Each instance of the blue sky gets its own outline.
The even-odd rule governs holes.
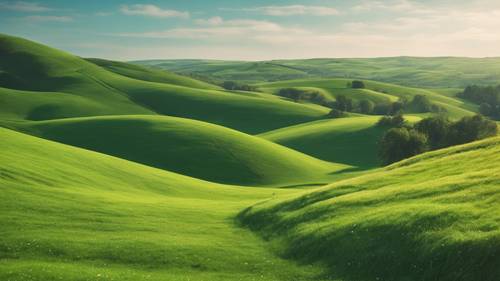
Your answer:
[[[355,0],[314,0],[292,1],[279,0],[265,1],[217,0],[151,1],[103,0],[69,1],[58,0],[46,1],[0,1],[0,32],[32,39],[85,57],[97,57],[122,60],[192,58],[263,60],[268,59],[334,57],[371,57],[408,55],[415,56],[464,56],[477,57],[500,56],[500,0],[465,1],[461,0],[389,0],[385,1]]]

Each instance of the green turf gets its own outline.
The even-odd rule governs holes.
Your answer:
[[[259,200],[296,192],[292,189],[246,188],[218,185],[137,164],[116,158],[44,140],[0,128],[0,160],[2,164],[0,172],[0,225],[0,280],[40,280],[242,280],[315,280],[322,270],[307,266],[301,267],[274,255],[259,238],[235,225],[233,218],[240,209]]]
[[[100,152],[186,175],[215,182],[245,185],[292,185],[323,182],[327,183],[331,174],[350,167],[346,165],[328,163],[262,139],[212,124],[187,119],[161,116],[111,116],[105,117],[73,118],[39,122],[15,123],[14,128],[48,139]]]
[[[241,222],[270,240],[282,255],[306,263],[326,264],[335,278],[350,280],[497,280],[500,275],[500,204],[500,168],[498,164],[500,152],[500,137],[429,153],[415,157],[361,177],[338,182],[304,195],[268,200],[247,209],[240,214]]]

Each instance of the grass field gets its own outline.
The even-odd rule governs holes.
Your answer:
[[[253,281],[348,281],[391,280],[498,281],[500,274],[500,176],[500,139],[496,137],[474,143],[427,153],[381,168],[377,153],[379,140],[387,128],[375,125],[381,116],[348,113],[344,118],[328,119],[329,108],[301,101],[297,103],[275,95],[280,89],[289,87],[318,91],[332,102],[340,93],[358,101],[366,98],[378,103],[423,95],[446,109],[452,120],[477,113],[478,107],[455,97],[463,83],[497,83],[495,59],[433,58],[329,59],[259,62],[181,60],[177,61],[144,61],[139,65],[101,59],[85,59],[21,38],[0,34],[0,251],[0,280],[17,281],[68,280],[72,281],[107,280],[207,281],[230,280]],[[232,79],[255,85],[258,91],[229,91],[191,77],[202,77],[211,82]],[[364,79],[367,89],[352,89],[346,86],[354,78]],[[410,112],[404,117],[411,123],[431,114]],[[197,74],[189,77],[172,72]]]
[[[215,182],[245,185],[290,185],[314,183],[327,183],[331,180],[329,175],[344,169],[350,168],[350,166],[325,162],[257,137],[208,123],[180,118],[161,116],[112,116],[106,117],[72,118],[39,122],[32,122],[13,125],[16,129],[48,139],[100,152],[186,175]]]
[[[247,209],[240,214],[241,222],[270,240],[284,256],[306,263],[327,264],[333,276],[343,280],[497,280],[500,273],[498,266],[500,259],[500,204],[500,168],[498,164],[500,148],[500,137],[426,154],[393,165],[379,171],[356,178],[338,182],[306,194],[294,195],[289,198],[267,200]]]

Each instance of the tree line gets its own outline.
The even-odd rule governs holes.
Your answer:
[[[480,115],[464,117],[459,120],[454,122],[443,116],[431,117],[422,120],[413,125],[408,124],[404,119],[402,115],[398,114],[399,115],[382,117],[378,122],[378,126],[385,126],[392,127],[383,136],[379,144],[379,156],[383,164],[390,164],[413,156],[428,151],[466,143],[497,135],[498,129],[496,123]]]
[[[463,92],[457,94],[458,97],[468,100],[479,105],[479,109],[480,113],[493,119],[500,120],[500,85],[496,86],[481,86],[473,85],[465,88]]]

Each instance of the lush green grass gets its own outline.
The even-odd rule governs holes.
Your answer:
[[[2,165],[0,172],[0,185],[2,189],[0,199],[0,280],[40,280],[242,280],[317,280],[320,269],[312,267],[300,267],[291,262],[283,260],[274,255],[259,238],[234,224],[233,218],[239,210],[259,200],[297,192],[291,189],[246,188],[217,185],[108,156],[36,138],[0,128],[0,161]]]
[[[500,84],[500,58],[471,58],[449,57],[428,58],[406,57],[390,57],[388,58],[357,58],[353,59],[335,58],[295,60],[278,60],[259,62],[231,61],[196,60],[163,60],[141,61],[136,63],[154,66],[180,73],[193,73],[211,77],[222,80],[243,80],[249,82],[265,82],[294,79],[309,78],[340,77],[352,79],[356,78],[381,81],[415,87],[434,88],[463,88],[467,85],[474,84]]]
[[[318,121],[297,125],[276,130],[261,134],[259,136],[271,141],[275,142],[313,156],[317,158],[332,162],[347,164],[362,169],[367,169],[377,167],[380,163],[377,153],[379,140],[387,128],[376,126],[380,116],[370,116],[368,117],[360,117],[342,118]],[[419,118],[414,117],[406,117],[408,121],[412,122]]]
[[[453,118],[458,118],[474,114],[477,110],[477,106],[457,98],[449,91],[442,89],[437,90],[406,87],[402,86],[374,81],[364,81],[366,89],[353,89],[347,87],[347,83],[353,81],[349,79],[337,79],[308,79],[292,80],[268,83],[261,83],[256,85],[263,91],[271,93],[277,93],[279,89],[292,87],[297,88],[303,88],[316,89],[333,99],[338,95],[345,95],[357,101],[364,99],[368,99],[376,103],[395,101],[400,98],[405,98],[411,100],[416,95],[425,95],[434,103],[446,109],[449,116]]]
[[[23,39],[0,34],[0,86],[11,89],[45,92],[56,92],[80,96],[98,106],[93,115],[161,114],[195,119],[217,124],[250,133],[258,133],[282,127],[323,118],[328,111],[326,108],[297,104],[263,95],[257,96],[247,96],[216,90],[211,85],[208,89],[192,88],[207,84],[201,82],[195,83],[191,78],[170,77],[172,83],[180,79],[179,85],[166,84],[166,78],[158,73],[149,80],[157,82],[144,81],[147,74],[143,68],[138,70],[121,64],[113,69],[117,74],[75,56]],[[0,105],[0,111],[9,111],[12,116],[26,116],[25,111],[36,110],[37,103],[33,103],[36,107],[28,108],[23,102],[16,102],[24,105],[18,110]],[[77,112],[54,110],[55,114],[45,113],[44,119],[52,119],[64,117],[75,117]],[[51,108],[61,107],[63,100],[54,103],[46,100],[44,106]],[[121,73],[131,77],[126,77],[117,73]],[[82,116],[88,116],[88,111]],[[129,78],[138,78],[143,80]]]
[[[242,223],[266,237],[284,256],[308,263],[319,263],[327,266],[334,277],[346,280],[496,280],[500,274],[500,207],[498,203],[500,199],[500,137],[424,154],[360,177],[339,182],[303,195],[267,200],[243,211],[240,215]]]
[[[323,182],[328,183],[331,174],[350,167],[346,165],[333,164],[322,161],[263,139],[212,124],[187,119],[162,116],[111,116],[107,117],[73,118],[48,121],[10,124],[15,128],[48,139],[100,152],[186,175],[215,182],[245,185],[292,185]]]
[[[87,60],[105,69],[118,74],[135,79],[139,80],[162,83],[177,85],[191,88],[208,89],[221,89],[220,87],[197,80],[189,78],[185,76],[178,75],[164,70],[127,63],[94,58],[85,60]]]

